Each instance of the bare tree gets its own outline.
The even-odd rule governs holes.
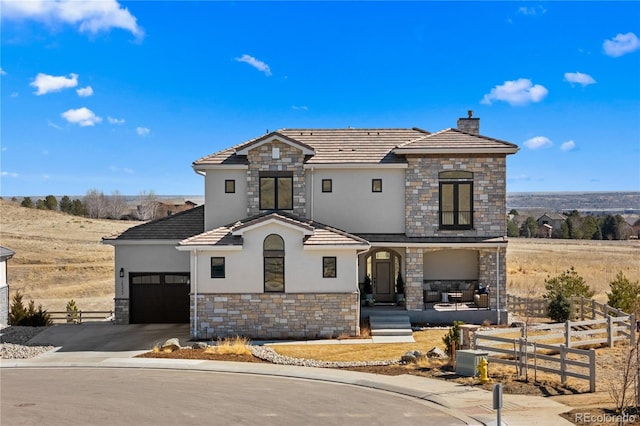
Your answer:
[[[629,346],[625,353],[623,364],[619,370],[617,376],[608,380],[609,394],[615,403],[615,407],[618,413],[624,413],[626,409],[634,405],[637,401],[637,383],[635,383],[638,372],[638,344]]]
[[[84,198],[84,203],[87,215],[91,218],[102,218],[106,217],[107,211],[107,201],[105,196],[103,192],[96,189],[90,189],[86,194]]]
[[[137,204],[136,215],[136,219],[144,221],[151,220],[155,218],[159,205],[158,197],[155,194],[153,190],[149,191],[150,192],[143,191],[138,195]]]
[[[120,219],[124,214],[126,210],[127,206],[125,201],[121,194],[117,189],[111,193],[109,200],[109,217],[113,219]]]

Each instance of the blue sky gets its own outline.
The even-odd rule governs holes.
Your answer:
[[[203,179],[190,168],[193,160],[272,130],[285,127],[419,127],[433,132],[450,127],[471,108],[480,120],[481,134],[519,144],[521,151],[508,159],[508,192],[640,190],[640,2],[226,2],[0,1],[1,27],[0,95],[1,125],[0,195],[82,195],[91,189],[132,195],[152,190],[158,194],[203,194]]]

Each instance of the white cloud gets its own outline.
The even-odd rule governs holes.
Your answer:
[[[5,76],[3,75],[7,75],[7,72],[1,68],[0,69],[0,75]]]
[[[78,109],[71,109],[67,111],[62,113],[61,116],[66,119],[69,123],[76,124],[82,127],[91,126],[101,122],[102,118],[95,115],[94,112],[85,107],[82,107]]]
[[[58,130],[63,130],[63,128],[58,125],[54,123],[49,120],[47,120],[47,123],[49,126]]]
[[[133,174],[134,172],[134,170],[129,168],[123,168],[123,172],[129,174]]]
[[[553,144],[551,140],[544,136],[537,136],[532,138],[531,138],[524,142],[524,145],[528,148],[534,150],[551,147]]]
[[[576,145],[574,141],[573,140],[569,140],[569,141],[564,142],[560,147],[561,150],[565,152],[574,150],[576,147]]]
[[[19,96],[18,92],[12,92],[10,96],[12,98],[17,98]]]
[[[121,119],[115,118],[108,116],[107,119],[110,124],[121,125],[125,123],[125,119]]]
[[[86,86],[88,87],[76,89],[78,96],[83,97],[88,97],[93,95],[93,90],[91,86]]]
[[[543,7],[539,5],[538,6],[532,7],[519,7],[518,12],[518,13],[522,15],[533,16],[545,14],[548,11]]]
[[[43,73],[38,73],[33,82],[30,83],[31,86],[37,88],[36,95],[41,95],[54,92],[58,92],[68,88],[76,87],[78,83],[77,81],[78,75],[73,73],[70,74],[69,77],[48,75]]]
[[[265,75],[270,76],[272,75],[270,68],[267,64],[247,54],[244,54],[240,57],[234,59],[239,62],[244,62],[250,65],[260,71],[265,73]]]
[[[630,32],[625,34],[618,34],[612,39],[603,41],[603,49],[605,54],[612,57],[618,57],[634,51],[640,49],[640,40],[634,33]]]
[[[137,19],[125,8],[121,7],[116,0],[31,0],[27,1],[2,1],[4,19],[29,19],[49,24],[62,23],[66,24],[77,25],[80,32],[87,32],[95,34],[101,31],[107,31],[113,28],[119,28],[130,32],[140,40],[144,35],[144,31],[137,23]]]
[[[292,109],[296,110],[300,110],[307,111],[308,109],[308,107],[306,106],[298,106],[294,105],[293,104]]]
[[[564,74],[565,81],[566,81],[572,84],[580,84],[584,87],[588,85],[596,83],[595,79],[588,74],[578,72],[572,73],[568,72]]]
[[[524,105],[530,102],[539,102],[548,94],[548,90],[544,86],[537,84],[535,85],[528,79],[521,78],[514,81],[505,81],[503,85],[499,85],[491,89],[490,93],[485,95],[481,101],[482,104],[491,104],[494,100],[507,102],[511,105]]]
[[[6,177],[10,177],[14,178],[18,177],[18,173],[12,172],[2,171],[0,174],[1,176]]]
[[[141,136],[146,136],[150,134],[150,130],[149,128],[141,127],[137,127],[136,130],[137,134]]]

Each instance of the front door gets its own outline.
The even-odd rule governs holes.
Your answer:
[[[394,298],[394,292],[391,271],[391,262],[386,260],[377,260],[375,263],[375,273],[374,296],[375,300],[379,302],[393,302]]]

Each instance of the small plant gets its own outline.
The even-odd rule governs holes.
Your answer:
[[[454,321],[453,325],[447,334],[443,336],[442,340],[445,345],[445,349],[448,356],[452,357],[452,343],[458,349],[460,345],[460,325],[463,325],[465,323],[462,321]]]
[[[79,311],[75,301],[72,299],[67,302],[66,309],[67,324],[68,323],[72,323],[77,324],[79,321]]]
[[[220,354],[247,355],[251,355],[250,341],[247,337],[236,336],[232,338],[217,339],[217,345],[208,347],[205,352]]]
[[[38,327],[51,325],[52,323],[50,316],[45,310],[43,310],[41,305],[36,309],[34,300],[30,300],[27,308],[24,307],[22,292],[17,291],[12,300],[9,315],[9,324],[16,326],[27,326]]]
[[[364,280],[364,284],[363,286],[365,294],[372,294],[372,288],[371,279],[369,275],[366,275]]]
[[[554,299],[549,302],[548,309],[548,314],[551,319],[555,322],[563,322],[567,321],[570,317],[571,311],[571,305],[568,299],[562,294],[557,294]]]
[[[399,273],[398,273],[396,281],[396,293],[400,294],[404,294],[405,288],[404,280],[403,279],[401,274]]]
[[[640,310],[640,285],[639,281],[631,282],[620,270],[615,279],[610,283],[611,293],[607,293],[608,299],[607,304],[628,313],[633,313],[638,314]]]
[[[548,300],[554,300],[559,293],[567,299],[571,297],[581,297],[590,298],[594,295],[595,291],[588,286],[583,278],[575,271],[574,267],[571,267],[570,269],[555,277],[548,277],[545,280],[545,288],[547,292],[543,297]]]

